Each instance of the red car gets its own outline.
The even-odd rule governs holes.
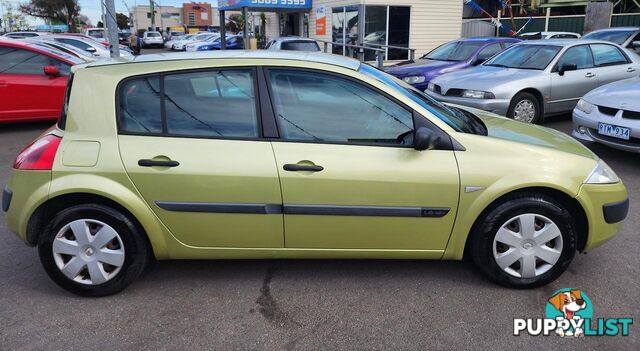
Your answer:
[[[35,43],[27,43],[12,40],[0,41],[0,123],[5,122],[40,120],[53,120],[59,117],[63,102],[65,89],[72,65],[85,62],[81,59]]]

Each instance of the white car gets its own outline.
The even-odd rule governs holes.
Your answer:
[[[276,38],[270,41],[264,49],[271,50],[280,50],[303,51],[320,52],[321,49],[316,40],[308,38],[296,37],[283,37],[279,38]]]
[[[640,94],[640,78],[638,77],[607,84],[591,91],[580,100],[573,112],[573,129],[572,136],[583,141],[594,142],[625,151],[640,153],[640,102],[638,98]]]
[[[157,48],[163,47],[164,44],[164,40],[161,33],[156,31],[147,31],[143,34],[142,41],[142,46],[146,48],[153,47],[159,47]]]
[[[104,28],[89,28],[85,30],[85,35],[90,36],[97,39],[104,40],[106,39],[106,32]]]
[[[185,51],[190,52],[198,51],[199,47],[220,41],[220,35],[214,34],[213,34],[208,36],[208,37],[201,41],[197,41],[190,43],[185,46]]]
[[[81,37],[77,36],[65,35],[51,35],[42,37],[43,40],[53,41],[73,46],[80,49],[90,53],[94,56],[105,58],[110,58],[110,51],[105,46],[100,43],[96,41],[85,39]],[[120,50],[120,57],[126,57],[133,56],[131,52],[124,50]]]
[[[531,32],[523,33],[518,36],[520,39],[527,40],[534,40],[541,39],[545,40],[550,39],[577,39],[582,38],[580,34],[572,32],[552,32],[544,31],[542,32]]]
[[[172,50],[173,44],[174,44],[182,40],[190,39],[192,37],[196,35],[194,34],[189,34],[182,36],[171,39],[165,42],[164,47],[166,49]]]
[[[172,50],[181,51],[185,51],[187,45],[193,42],[206,40],[205,39],[209,36],[213,34],[211,33],[206,32],[208,33],[197,34],[190,37],[186,36],[183,40],[178,41],[172,45]]]

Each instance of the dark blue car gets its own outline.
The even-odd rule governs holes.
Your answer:
[[[434,78],[440,75],[451,72],[478,65],[503,50],[509,46],[521,41],[515,38],[500,38],[490,37],[488,38],[473,38],[461,39],[449,42],[442,45],[428,53],[419,59],[414,61],[409,61],[390,67],[386,71],[423,91],[427,89],[429,82]]]
[[[226,50],[240,50],[244,49],[243,37],[239,35],[233,35],[235,36],[230,36],[226,38]],[[221,40],[217,40],[207,45],[202,45],[198,47],[198,51],[221,50]]]

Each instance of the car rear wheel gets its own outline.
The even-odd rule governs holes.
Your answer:
[[[575,254],[577,233],[570,213],[560,204],[548,196],[535,194],[528,194],[508,198],[498,205],[493,207],[475,226],[470,241],[469,252],[476,266],[493,281],[505,286],[517,288],[531,288],[547,284],[561,275],[571,262]]]
[[[514,97],[508,111],[508,117],[521,122],[535,124],[539,123],[541,120],[541,112],[540,103],[534,95],[526,92],[521,92]]]
[[[73,293],[84,296],[104,296],[116,293],[124,289],[142,273],[148,262],[150,256],[146,240],[129,218],[114,209],[100,205],[78,205],[65,210],[56,215],[39,238],[38,246],[40,259],[48,275],[61,287]]]

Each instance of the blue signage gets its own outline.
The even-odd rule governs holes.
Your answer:
[[[312,7],[312,0],[218,0],[218,9],[222,11],[237,10],[244,8],[273,9],[291,9],[310,10]]]
[[[36,31],[42,31],[61,32],[65,32],[69,29],[67,25],[38,25],[35,27]]]

